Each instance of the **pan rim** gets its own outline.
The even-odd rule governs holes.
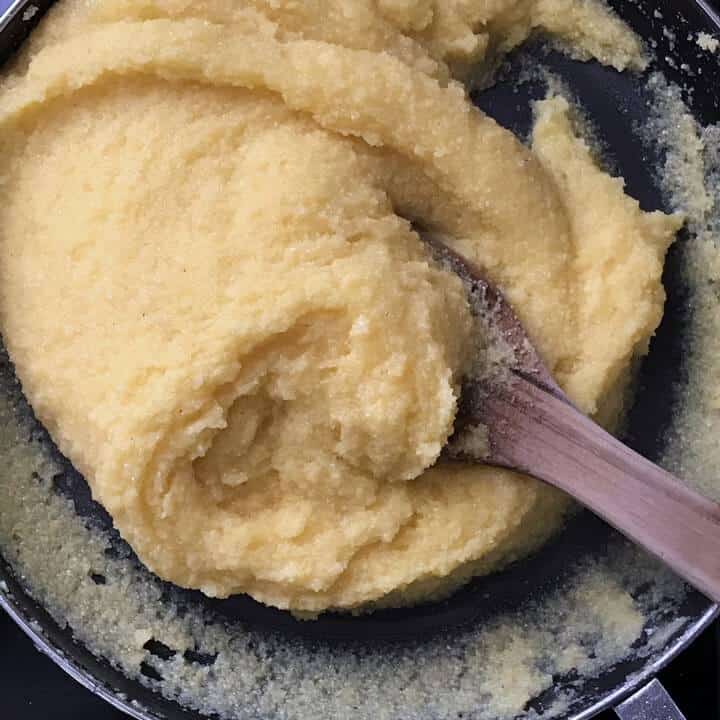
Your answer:
[[[568,718],[568,720],[587,720],[606,710],[611,710],[642,688],[653,679],[712,624],[720,615],[720,604],[711,604],[705,612],[671,644],[659,658],[645,667],[642,671],[634,675],[621,686],[590,707]]]
[[[0,588],[0,608],[5,611],[22,632],[33,642],[35,649],[46,656],[70,677],[98,697],[136,720],[163,720],[160,716],[133,706],[129,700],[125,700],[117,693],[98,680],[89,670],[85,669],[77,659],[72,659],[45,637],[42,631],[32,625],[39,627],[39,623],[31,618]]]

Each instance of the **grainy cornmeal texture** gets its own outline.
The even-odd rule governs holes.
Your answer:
[[[537,27],[618,68],[643,65],[640,46],[626,28],[598,4],[565,0],[474,2],[330,0],[299,3],[160,0],[62,1],[36,34],[0,90],[0,317],[4,337],[28,399],[60,448],[80,470],[142,561],[162,578],[220,597],[243,591],[264,602],[304,612],[408,601],[447,591],[473,574],[486,572],[535,547],[555,529],[567,505],[563,496],[527,478],[500,470],[436,462],[453,426],[461,377],[472,360],[472,321],[461,283],[431,262],[411,220],[455,239],[454,246],[485,268],[506,293],[553,372],[581,408],[609,426],[619,418],[634,358],[644,353],[662,314],[662,260],[680,220],[657,213],[646,214],[623,191],[623,182],[604,174],[573,130],[566,101],[552,98],[540,104],[531,151],[472,106],[461,83],[473,66],[488,67]]]

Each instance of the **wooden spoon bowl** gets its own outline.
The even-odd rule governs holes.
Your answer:
[[[569,494],[622,533],[668,564],[674,571],[715,601],[720,601],[720,506],[623,444],[578,410],[553,379],[503,294],[486,280],[482,272],[431,233],[422,234],[437,260],[457,273],[464,282],[474,313],[491,318],[495,334],[513,348],[513,359],[501,381],[495,377],[468,379],[464,386],[455,432],[445,451],[449,456],[520,471],[555,486]],[[478,428],[486,440],[481,452],[473,453],[471,444],[457,440]]]

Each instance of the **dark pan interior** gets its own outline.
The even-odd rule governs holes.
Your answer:
[[[328,615],[313,623],[299,622],[286,613],[260,605],[244,595],[220,601],[170,586],[166,590],[176,601],[192,606],[202,605],[215,615],[278,633],[300,636],[307,643],[382,644],[444,632],[451,638],[453,629],[523,607],[530,592],[536,600],[564,582],[569,567],[583,557],[601,556],[615,539],[615,532],[586,512],[570,522],[558,537],[533,556],[489,577],[477,579],[448,600],[411,609],[380,611],[365,617]],[[610,151],[607,160],[626,179],[628,191],[648,210],[664,207],[652,168],[661,158],[639,155],[634,129],[644,121],[650,99],[638,78],[590,63],[579,63],[535,43],[511,59],[509,74],[528,61],[538,60],[566,80],[595,125],[600,139]],[[658,41],[656,68],[685,87],[685,99],[701,123],[715,122],[720,116],[720,62],[687,39],[689,32],[720,30],[720,20],[701,2],[635,2],[616,0],[610,4],[644,37]],[[669,297],[665,317],[642,369],[638,399],[631,415],[627,436],[628,443],[650,458],[658,456],[673,407],[672,389],[682,377],[683,328],[687,326],[687,296],[680,273],[683,250],[682,236],[669,255],[664,280]],[[128,709],[139,717],[189,718],[196,716],[116,671],[109,663],[96,658],[78,644],[26,595],[9,567],[0,558],[0,576],[10,588],[5,602],[16,618],[67,669],[95,691],[128,710],[118,694],[140,701],[146,710]],[[544,95],[542,83],[527,82],[520,91],[502,83],[473,97],[481,108],[520,135],[527,135],[531,120],[529,100]],[[628,677],[656,667],[677,649],[678,635],[669,638],[665,654],[652,658],[652,668],[637,660],[619,666],[599,680],[588,680],[575,717],[587,717],[603,708],[612,698],[628,692],[642,680],[642,676],[627,684]],[[99,527],[112,534],[119,552],[129,552],[102,508],[92,501],[85,480],[65,461],[65,472],[56,478],[56,490],[73,498],[78,514],[92,518]],[[682,615],[692,620],[682,631],[689,637],[710,621],[714,606],[699,593],[690,592],[681,606],[667,607],[668,617]],[[0,57],[8,57],[32,25],[18,17],[0,36]],[[702,66],[702,75],[680,76],[674,58],[692,58],[693,67]],[[538,700],[538,707],[549,705],[555,692],[562,690],[562,682]],[[0,373],[7,381],[13,371],[3,352]],[[676,38],[672,47],[662,28],[676,29]],[[42,442],[52,443],[39,424],[36,431]],[[26,626],[29,621],[37,622],[42,632]],[[43,11],[51,2],[34,2]],[[656,8],[666,17],[655,17]]]

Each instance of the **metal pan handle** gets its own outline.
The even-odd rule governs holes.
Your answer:
[[[687,720],[657,678],[653,680],[614,709],[620,720]]]

